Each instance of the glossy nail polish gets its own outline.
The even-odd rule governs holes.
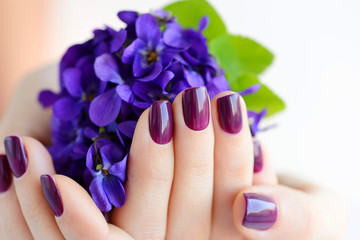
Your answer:
[[[242,118],[240,106],[240,99],[239,94],[235,93],[237,94],[233,94],[221,97],[217,99],[217,103],[218,117],[219,123],[222,129],[226,132],[233,134],[239,133],[242,128]]]
[[[42,186],[44,195],[50,207],[54,213],[54,215],[58,217],[62,216],[64,210],[62,200],[58,189],[54,179],[52,176],[48,175],[41,175],[40,179],[41,181]]]
[[[27,162],[28,162],[23,143],[21,138],[16,136],[9,136],[4,139],[4,145],[8,161],[11,169],[13,173],[16,178],[20,178],[25,172],[27,168]]]
[[[173,132],[173,120],[171,103],[168,101],[163,100],[161,101],[157,101],[152,104],[150,109],[149,118],[149,126],[150,134],[154,142],[158,143],[159,144],[167,144],[171,140]]]
[[[209,125],[210,113],[209,104],[209,100],[207,91],[205,87],[196,87],[188,89],[183,92],[182,100],[184,120],[186,124],[189,128],[193,130],[198,131],[205,129]]]
[[[8,161],[6,156],[4,155],[0,155],[0,193],[6,192],[9,188],[11,184],[12,180],[12,178]]]
[[[254,173],[257,173],[261,171],[263,167],[263,159],[261,147],[260,142],[258,140],[254,139],[253,141],[254,147]]]
[[[270,197],[263,195],[255,193],[243,193],[246,203],[245,215],[242,224],[246,227],[255,229],[260,230],[266,230],[272,227],[275,223],[277,219],[277,206],[274,200]]]

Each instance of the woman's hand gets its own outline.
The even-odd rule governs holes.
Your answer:
[[[345,229],[345,212],[341,201],[331,193],[308,184],[286,182],[290,187],[278,184],[277,179],[266,156],[256,143],[257,167],[254,175],[254,145],[248,126],[245,104],[238,94],[231,92],[220,93],[210,103],[203,87],[186,91],[178,95],[171,108],[167,102],[158,102],[142,114],[136,127],[128,164],[128,179],[126,185],[127,200],[122,208],[113,210],[111,221],[114,225],[107,223],[87,192],[71,179],[55,174],[51,158],[45,148],[36,140],[26,137],[10,137],[5,140],[7,159],[0,156],[0,179],[3,191],[0,195],[0,239],[100,239],[287,239],[340,239]],[[23,87],[16,96],[0,127],[0,137],[11,135],[30,135],[47,142],[49,134],[48,124],[50,113],[42,110],[36,104],[36,94],[43,86],[37,87],[29,83],[29,87]],[[30,86],[34,88],[34,93],[30,94]],[[9,160],[12,174],[7,164]],[[10,175],[14,175],[12,183]]]

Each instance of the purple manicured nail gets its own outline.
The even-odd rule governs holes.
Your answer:
[[[62,216],[64,210],[62,200],[60,194],[53,177],[49,175],[41,175],[40,179],[42,184],[43,192],[48,203],[54,213],[54,215],[58,217]]]
[[[218,98],[217,103],[218,117],[221,128],[226,132],[234,134],[239,133],[242,128],[242,118],[240,106],[240,99],[239,94],[235,93],[237,94],[233,94]]]
[[[9,136],[4,139],[4,145],[8,161],[11,169],[13,173],[16,178],[20,178],[25,172],[27,168],[27,162],[28,162],[23,143],[21,138],[16,136]]]
[[[184,120],[187,126],[191,129],[197,131],[203,130],[208,126],[210,117],[209,100],[207,91],[205,87],[197,87],[193,88],[186,89],[183,93],[182,100]]]
[[[263,167],[263,159],[261,147],[260,142],[258,140],[254,139],[253,141],[254,147],[254,173],[257,173],[261,171]]]
[[[150,134],[155,143],[162,144],[167,144],[171,140],[173,132],[173,120],[171,103],[169,101],[161,100],[162,101],[157,101],[152,104],[150,109],[149,118],[149,126]]]
[[[12,180],[12,178],[8,161],[6,156],[4,155],[0,155],[0,193],[5,192],[8,190],[11,184]]]
[[[263,195],[255,193],[243,193],[246,202],[246,206],[245,215],[242,224],[246,227],[255,229],[260,230],[266,230],[272,227],[275,223],[277,219],[277,206],[274,200],[270,197]]]

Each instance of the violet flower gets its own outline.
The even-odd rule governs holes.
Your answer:
[[[128,155],[137,121],[140,115],[157,100],[166,99],[172,102],[181,91],[191,87],[205,86],[211,98],[219,93],[230,89],[224,72],[209,52],[206,39],[202,33],[209,23],[209,17],[204,17],[199,21],[198,29],[185,29],[176,23],[176,18],[161,9],[148,14],[142,14],[132,11],[123,11],[118,13],[118,17],[127,25],[125,29],[115,30],[109,27],[95,30],[93,38],[81,44],[74,45],[67,50],[60,62],[60,93],[54,93],[46,89],[39,94],[39,100],[44,107],[53,107],[52,130],[52,146],[48,148],[53,160],[57,173],[66,175],[74,179],[87,189],[100,210],[106,212],[111,210],[113,206],[119,208],[124,204],[126,197],[124,188]],[[258,124],[264,113],[259,114],[249,111],[253,135],[258,131]],[[241,92],[241,95],[251,94],[258,90],[259,86],[255,85]]]
[[[267,115],[267,109],[265,108],[260,112],[259,113],[252,111],[248,111],[248,117],[251,122],[250,124],[250,128],[252,136],[255,137],[258,132],[260,131],[259,126],[260,121]]]
[[[138,17],[136,21],[136,31],[137,39],[129,46],[125,50],[122,57],[122,61],[127,64],[132,64],[132,68],[134,77],[141,81],[150,81],[154,79],[159,75],[161,71],[169,65],[173,57],[173,53],[165,48],[167,47],[163,43],[161,38],[162,34],[160,27],[156,19],[153,15],[149,14],[143,14]]]
[[[126,172],[127,156],[121,146],[105,138],[100,138],[93,143],[89,149],[86,159],[86,166],[94,178],[93,179],[90,184],[89,189],[93,199],[101,211],[109,212],[113,206],[120,208],[125,202],[125,190],[123,186],[126,179]]]

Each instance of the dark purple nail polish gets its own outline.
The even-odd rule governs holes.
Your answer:
[[[54,215],[58,217],[62,216],[64,210],[62,200],[60,194],[53,177],[49,175],[41,175],[40,179],[42,184],[43,192],[48,203],[54,213]]]
[[[13,173],[16,178],[20,178],[25,172],[27,168],[27,162],[28,162],[23,143],[21,138],[16,136],[9,136],[4,139],[4,145],[8,161],[11,169]]]
[[[233,94],[225,96],[224,96],[217,99],[217,103],[218,117],[221,128],[226,132],[234,134],[239,133],[242,128],[242,118],[240,106],[240,99],[239,94]]]
[[[191,129],[197,131],[203,130],[208,126],[210,117],[209,101],[207,91],[205,87],[197,87],[193,88],[186,89],[183,93],[182,100],[184,120],[187,126]]]
[[[272,227],[275,223],[277,219],[277,207],[275,201],[270,197],[255,193],[243,193],[246,202],[246,206],[245,215],[242,224],[246,227],[255,229],[260,230],[266,230]]]
[[[260,142],[258,140],[254,139],[253,141],[254,147],[254,173],[257,173],[261,171],[263,167],[263,159],[261,147]]]
[[[149,118],[149,126],[150,134],[154,142],[158,143],[159,144],[167,144],[171,140],[173,132],[173,120],[171,103],[168,101],[163,100],[161,101],[157,101],[153,103],[150,109]]]
[[[5,192],[8,190],[11,184],[12,180],[12,176],[10,170],[9,164],[6,156],[4,155],[0,155],[0,193]]]

